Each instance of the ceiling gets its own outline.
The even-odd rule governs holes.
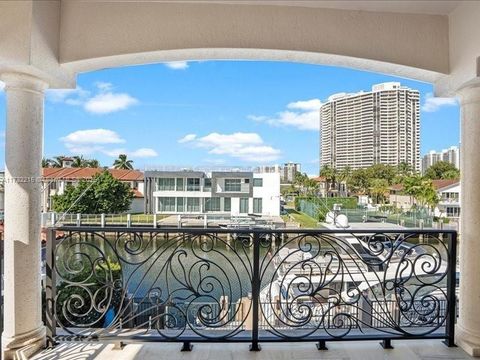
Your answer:
[[[177,3],[204,3],[256,5],[283,6],[293,6],[337,9],[382,12],[419,14],[442,15],[448,15],[463,1],[459,0],[446,0],[442,1],[434,0],[367,0],[334,1],[326,0],[239,0],[88,0],[91,2],[154,2]],[[62,0],[65,1],[79,1],[77,0]]]

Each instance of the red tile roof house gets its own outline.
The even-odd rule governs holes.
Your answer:
[[[415,201],[412,197],[403,193],[403,184],[395,184],[389,187],[390,194],[389,197],[389,202],[394,205],[398,208],[402,208],[403,210],[407,211],[414,205]],[[452,185],[460,183],[459,180],[440,179],[438,180],[432,180],[432,183],[438,194],[443,189]]]
[[[46,212],[51,211],[52,201],[53,195],[62,194],[68,184],[76,185],[82,179],[90,179],[95,175],[105,170],[102,168],[42,168],[42,212]],[[134,213],[144,212],[144,177],[143,172],[136,170],[106,169],[111,173],[113,177],[123,182],[129,183],[134,193],[134,197],[129,212]]]

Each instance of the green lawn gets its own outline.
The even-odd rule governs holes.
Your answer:
[[[286,208],[285,210],[287,211],[290,216],[290,217],[287,215],[283,215],[282,218],[286,221],[292,221],[289,219],[293,218],[294,221],[299,223],[302,228],[318,228],[318,221],[304,213],[298,211],[292,208]]]

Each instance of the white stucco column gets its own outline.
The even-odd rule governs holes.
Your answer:
[[[456,329],[456,343],[472,356],[480,356],[480,81],[467,84],[457,92],[460,97],[461,111],[461,204],[460,259],[460,284],[459,307],[460,314]]]
[[[5,83],[7,120],[6,125],[5,163],[5,243],[4,284],[5,288],[4,307],[4,331],[2,335],[2,350],[4,359],[12,359],[18,350],[27,356],[45,344],[45,328],[42,322],[40,259],[41,255],[40,229],[41,185],[40,181],[43,134],[43,116],[44,94],[47,84],[39,79],[25,74],[7,73],[0,77]]]

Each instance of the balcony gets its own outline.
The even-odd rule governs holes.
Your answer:
[[[461,105],[462,189],[461,241],[459,263],[463,278],[459,296],[461,310],[457,325],[457,344],[470,354],[480,356],[480,308],[477,303],[480,296],[478,222],[480,211],[480,163],[476,160],[480,149],[480,82],[478,69],[480,4],[474,1],[452,2],[409,2],[407,12],[400,2],[359,2],[353,6],[338,3],[306,2],[250,2],[243,4],[232,1],[179,2],[145,1],[0,1],[0,17],[2,41],[0,45],[0,77],[5,86],[7,129],[5,136],[6,160],[5,207],[5,326],[2,338],[2,357],[10,360],[26,349],[31,353],[43,347],[45,338],[40,291],[40,231],[39,201],[42,190],[37,182],[21,180],[39,178],[43,141],[44,92],[48,88],[70,90],[76,88],[76,77],[79,73],[127,65],[180,60],[240,59],[293,61],[355,68],[419,80],[433,85],[432,92],[441,97],[459,96]],[[463,358],[462,352],[443,347],[436,353],[429,352],[431,340],[413,340],[408,344],[398,343],[407,358],[424,357]],[[327,344],[340,353],[331,353],[333,357],[361,353],[368,343],[335,343],[329,337]],[[264,344],[265,349],[273,347],[271,356],[280,358],[288,353],[292,345],[278,342],[274,344]],[[212,349],[226,355],[232,354],[222,346],[211,344],[198,344],[199,349]],[[148,345],[141,345],[159,357],[168,357],[170,353]],[[102,345],[98,343],[76,344],[81,349]],[[381,358],[386,356],[384,351],[371,350]],[[162,344],[162,349],[171,349],[177,344]]]
[[[456,281],[456,233],[451,231],[365,230],[259,230],[185,229],[62,227],[49,230],[47,244],[47,269],[45,305],[48,343],[54,349],[44,351],[42,356],[62,354],[66,351],[79,352],[95,349],[109,352],[108,343],[132,343],[131,348],[154,349],[152,342],[177,342],[176,350],[190,351],[195,343],[202,349],[220,349],[235,355],[242,351],[248,354],[246,343],[256,352],[265,343],[265,353],[272,349],[273,353],[284,347],[286,342],[306,352],[315,348],[292,343],[310,342],[322,350],[337,342],[378,340],[387,350],[396,340],[422,341],[444,340],[447,345],[453,346],[456,311],[455,291]],[[335,345],[344,351],[368,345]],[[226,348],[213,343],[229,344]],[[75,341],[83,341],[81,346],[75,345]],[[444,353],[453,352],[445,346]]]

